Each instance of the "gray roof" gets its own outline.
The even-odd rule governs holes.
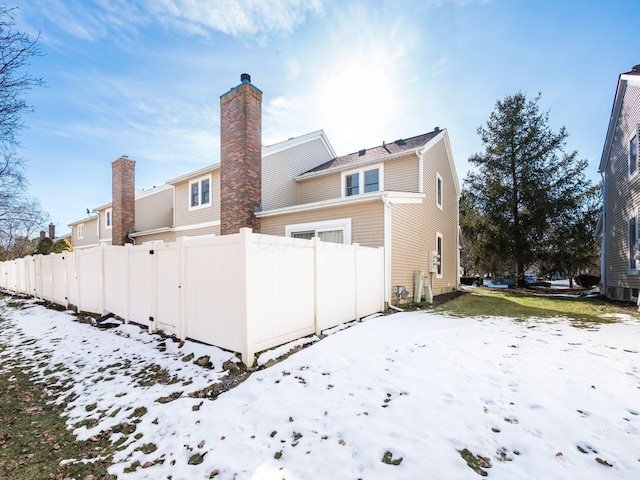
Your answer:
[[[384,143],[378,146],[335,158],[308,171],[305,174],[318,172],[329,169],[342,167],[384,157],[393,154],[401,153],[401,152],[415,149],[423,146],[440,133],[442,129],[437,129],[431,132],[405,139],[400,139],[390,143]]]

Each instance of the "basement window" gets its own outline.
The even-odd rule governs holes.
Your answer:
[[[381,164],[343,172],[342,176],[342,196],[347,197],[365,193],[377,192],[383,190],[382,180],[383,174],[383,168]]]
[[[191,181],[189,184],[189,209],[191,210],[204,207],[211,205],[211,175]]]
[[[344,219],[340,219],[307,223],[287,225],[285,228],[285,235],[292,238],[311,239],[314,237],[319,237],[321,241],[344,244],[351,244],[351,218]]]

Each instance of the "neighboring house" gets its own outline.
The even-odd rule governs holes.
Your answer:
[[[609,298],[624,300],[637,300],[640,285],[638,252],[638,216],[640,209],[639,141],[640,133],[640,65],[636,65],[631,71],[620,74],[599,170],[602,176],[603,206],[601,216],[597,228],[597,234],[602,237],[601,254],[601,292]]]
[[[261,93],[244,74],[241,84],[221,97],[221,162],[167,181],[165,186],[172,189],[172,220],[163,224],[143,224],[139,196],[135,202],[135,228],[129,227],[127,237],[137,243],[153,241],[172,241],[181,236],[234,233],[244,226],[265,234],[305,238],[319,237],[325,241],[385,248],[385,261],[387,301],[395,301],[396,285],[408,289],[409,299],[413,297],[415,270],[423,270],[435,295],[455,291],[459,282],[459,250],[458,203],[460,191],[447,131],[436,127],[433,132],[391,142],[340,157],[336,155],[323,131],[317,131],[268,146],[261,146]],[[83,223],[85,238],[92,231],[94,236],[87,240],[96,244],[110,237],[86,219],[72,224],[75,233]],[[120,159],[114,163],[114,198],[122,186],[115,179],[116,163],[133,170],[133,162]],[[433,250],[441,256],[440,264],[429,274]],[[102,224],[107,219],[109,204],[97,209]],[[132,171],[118,178],[129,177],[131,190],[134,176]],[[115,208],[110,215],[113,222],[118,222]]]
[[[170,227],[173,223],[173,211],[174,193],[171,185],[163,185],[147,190],[135,189],[135,231],[144,231]],[[69,224],[72,231],[69,239],[74,249],[92,248],[101,244],[109,245],[113,243],[112,237],[113,227],[113,208],[111,202],[95,208],[89,216],[81,220]]]

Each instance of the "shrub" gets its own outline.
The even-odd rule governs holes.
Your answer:
[[[600,282],[600,277],[595,275],[589,274],[581,274],[575,277],[576,283],[584,288],[588,288],[589,289],[596,285]]]
[[[36,249],[35,253],[37,254],[48,255],[51,251],[54,242],[50,238],[46,237],[39,239]]]
[[[56,241],[51,248],[51,253],[61,253],[65,251],[73,252],[73,248],[70,243],[66,238],[63,238]]]

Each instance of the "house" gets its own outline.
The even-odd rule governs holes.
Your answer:
[[[611,115],[599,168],[602,178],[603,208],[597,227],[597,234],[601,236],[601,292],[609,298],[621,300],[637,300],[640,284],[638,250],[639,246],[638,215],[640,208],[639,142],[640,132],[640,65],[635,65],[630,72],[622,73],[619,77]]]
[[[150,231],[171,226],[173,222],[173,187],[167,184],[147,190],[134,189],[135,206],[134,231]],[[87,211],[88,216],[70,224],[71,232],[69,239],[74,249],[82,249],[94,247],[102,244],[109,245],[113,244],[113,204],[110,202],[95,208],[91,211]],[[120,157],[114,164],[128,159],[125,157]],[[131,243],[134,239],[127,239],[127,243]]]
[[[239,85],[221,96],[221,162],[168,180],[156,193],[134,194],[134,162],[124,157],[113,163],[113,203],[97,208],[98,215],[72,224],[75,233],[91,236],[92,245],[120,237],[120,243],[169,242],[183,236],[236,233],[241,227],[249,227],[259,233],[308,239],[316,236],[325,241],[385,248],[385,280],[386,302],[396,301],[395,294],[405,288],[411,299],[416,288],[422,291],[423,282],[414,286],[416,271],[422,270],[435,295],[455,291],[459,284],[459,246],[458,205],[460,190],[447,131],[436,127],[432,132],[389,142],[343,156],[337,156],[323,131],[317,131],[268,146],[262,146],[262,92],[252,84],[249,75],[243,74]],[[161,208],[141,211],[142,201],[157,202],[169,195],[171,191],[172,201]],[[120,224],[128,222],[123,234],[108,235],[106,223]],[[146,220],[151,211],[170,211],[172,216]],[[126,207],[121,192],[128,191],[129,202]]]

